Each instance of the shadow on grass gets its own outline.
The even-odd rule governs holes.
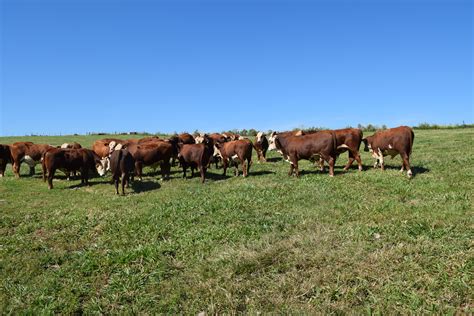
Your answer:
[[[282,157],[272,157],[270,158],[266,158],[267,162],[274,162],[281,161],[282,159]]]
[[[161,188],[161,186],[158,182],[150,181],[135,181],[131,183],[131,188],[135,193],[139,193],[144,192],[155,190]]]

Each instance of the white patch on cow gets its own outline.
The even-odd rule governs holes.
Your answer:
[[[303,131],[301,130],[300,130],[294,134],[296,135],[294,136],[302,136],[303,135]]]
[[[243,136],[239,136],[238,140],[242,140],[247,139],[247,138]]]
[[[341,145],[340,144],[337,148],[337,149],[348,148],[350,147],[344,144]]]
[[[118,144],[114,147],[114,150],[121,150],[123,148],[123,144],[120,143]]]
[[[412,176],[412,172],[410,168],[407,172],[407,176],[411,178]]]
[[[98,173],[100,176],[104,176],[110,169],[110,161],[108,157],[101,159],[100,162],[96,164],[96,169]]]
[[[392,149],[393,147],[390,143],[388,146],[389,149]]]
[[[218,149],[216,145],[214,145],[214,151],[213,156],[223,158],[221,153],[219,149]]]
[[[256,141],[259,142],[263,141],[262,140],[263,134],[264,136],[263,132],[258,132],[256,137]]]
[[[60,148],[65,149],[69,147],[69,143],[66,143],[62,144]]]
[[[272,151],[277,150],[276,144],[275,140],[276,142],[276,134],[275,136],[272,132],[272,136],[269,137],[268,142],[269,140],[269,145],[268,150]]]
[[[197,144],[202,143],[203,143],[204,139],[205,138],[201,135],[195,137],[195,141]]]
[[[234,160],[238,160],[238,155],[236,154],[232,156],[231,159]]]

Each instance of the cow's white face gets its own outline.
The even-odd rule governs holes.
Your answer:
[[[98,173],[100,176],[104,176],[110,169],[110,161],[108,157],[101,159],[96,165],[96,169]]]
[[[195,141],[197,144],[202,143],[203,143],[204,139],[204,136],[202,135],[197,136],[195,137]]]
[[[256,140],[257,142],[261,142],[262,140],[263,134],[264,136],[263,132],[258,132],[256,136]]]
[[[222,158],[222,155],[220,151],[217,147],[218,146],[214,145],[214,151],[213,156]]]
[[[276,136],[276,134],[272,134],[268,139],[269,145],[268,150],[272,151],[277,150],[276,141],[277,134]]]
[[[66,143],[62,144],[60,148],[65,149],[69,148],[69,143]]]

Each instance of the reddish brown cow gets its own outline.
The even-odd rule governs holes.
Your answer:
[[[287,136],[275,135],[274,140],[276,148],[281,151],[284,157],[290,161],[290,168],[289,175],[292,176],[294,171],[298,178],[299,176],[298,161],[302,159],[312,160],[322,158],[329,164],[329,175],[334,177],[334,165],[337,157],[336,134],[332,131],[320,131],[316,133],[299,136]]]
[[[30,168],[30,175],[34,175],[35,171],[35,165],[40,163],[43,154],[49,149],[55,147],[45,144],[34,144],[31,142],[16,142],[10,146],[10,148],[13,164],[13,171],[16,177],[20,177],[20,168],[22,161],[28,164]]]
[[[138,176],[139,180],[142,180],[142,170],[144,166],[150,166],[155,169],[159,163],[161,170],[162,178],[165,180],[169,178],[170,174],[170,160],[173,154],[173,144],[169,142],[165,141],[157,141],[153,142],[149,142],[139,145],[131,145],[127,146],[127,149],[135,160],[135,174]]]
[[[0,145],[0,177],[3,177],[6,169],[6,165],[9,163],[12,163],[12,159],[11,154],[10,147],[9,145],[1,144]]]
[[[376,159],[374,166],[375,169],[379,163],[382,170],[384,170],[384,157],[389,155],[393,158],[399,153],[403,161],[400,172],[407,170],[408,177],[412,176],[409,160],[412,150],[414,138],[414,132],[409,126],[401,126],[399,127],[378,131],[374,134],[363,139],[364,145],[364,151],[370,151],[372,157]]]
[[[218,150],[223,162],[223,174],[226,175],[226,171],[229,164],[229,159],[235,167],[235,175],[238,176],[239,172],[238,167],[238,163],[241,162],[244,178],[248,175],[251,163],[252,151],[252,142],[246,138],[242,140],[237,140],[223,143],[219,143],[215,145]],[[245,165],[245,161],[247,161],[247,166]]]
[[[185,144],[194,144],[196,143],[195,139],[191,134],[187,133],[182,133],[178,135],[179,141],[180,143]]]
[[[104,139],[96,140],[93,144],[92,149],[99,157],[104,158],[109,156],[110,154],[114,149],[117,144],[125,144],[127,141],[121,139],[111,138],[108,138]]]
[[[265,134],[263,132],[259,132],[256,137],[256,140],[254,144],[254,147],[257,153],[258,158],[258,162],[262,161],[266,162],[266,153],[268,149],[269,145],[268,139],[267,139]]]
[[[180,145],[180,151],[178,157],[183,168],[183,178],[186,178],[186,170],[189,165],[190,169],[191,167],[192,177],[194,176],[194,169],[199,169],[201,176],[201,182],[204,183],[205,179],[206,172],[211,158],[214,152],[214,143],[212,139],[204,134],[202,143],[194,144],[184,144]]]
[[[227,141],[231,141],[238,140],[240,137],[240,135],[230,132],[225,132],[221,134],[223,135],[221,136],[224,136],[226,140]]]
[[[51,148],[43,154],[42,160],[43,176],[43,181],[48,180],[48,188],[53,189],[53,179],[56,169],[65,170],[66,172],[77,171],[81,171],[81,183],[88,185],[89,171],[97,171],[101,176],[105,174],[105,169],[103,163],[98,155],[91,150],[83,148],[79,149],[71,149]]]
[[[349,161],[345,166],[343,170],[347,171],[355,160],[358,162],[358,168],[361,172],[363,169],[362,163],[359,152],[359,148],[362,141],[363,136],[363,132],[359,129],[355,128],[348,128],[335,130],[334,131],[336,135],[337,147],[337,153],[338,155],[348,150]],[[321,171],[324,171],[324,160],[319,160]]]

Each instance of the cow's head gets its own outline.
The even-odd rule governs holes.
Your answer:
[[[273,151],[278,149],[276,143],[277,138],[278,136],[276,132],[272,132],[270,135],[270,137],[268,139],[269,145],[268,150]]]
[[[110,159],[107,157],[100,159],[96,159],[95,164],[96,169],[99,176],[104,176],[110,169]]]
[[[256,142],[258,142],[258,143],[262,142],[263,138],[265,134],[262,132],[258,132],[256,136]]]
[[[371,142],[371,138],[373,137],[369,136],[367,137],[362,139],[362,141],[364,144],[364,151],[367,152],[372,151]]]
[[[195,137],[195,140],[196,144],[203,143],[204,139],[204,136],[207,134],[200,133],[199,135]]]

